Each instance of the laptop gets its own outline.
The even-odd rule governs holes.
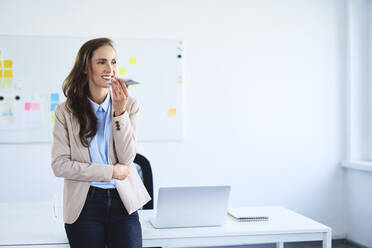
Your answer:
[[[227,214],[228,201],[230,192],[230,186],[199,186],[197,187],[163,187],[159,188],[158,198],[155,218],[150,220],[151,224],[156,228],[173,228],[188,227],[211,226],[219,226],[224,224]]]

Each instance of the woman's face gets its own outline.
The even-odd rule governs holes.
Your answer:
[[[112,78],[116,76],[117,70],[116,57],[116,53],[114,49],[108,45],[100,47],[94,51],[90,63],[90,69],[88,74],[89,82],[89,87],[100,88],[109,88],[109,85],[106,84],[106,81],[111,81]]]

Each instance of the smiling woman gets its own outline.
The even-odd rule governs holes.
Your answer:
[[[132,162],[136,154],[135,148],[138,107],[137,101],[129,96],[124,80],[117,78],[116,52],[112,40],[105,38],[99,38],[87,42],[79,49],[74,66],[63,84],[63,90],[67,101],[58,105],[55,111],[55,121],[53,133],[52,158],[52,166],[55,176],[64,178],[64,219],[67,236],[71,247],[124,247],[137,248],[142,247],[141,228],[137,212],[129,214],[123,204],[115,187],[114,179],[122,180],[127,178],[133,166]],[[124,162],[124,164],[118,163],[117,153]],[[112,86],[105,84],[108,80],[112,81]]]
[[[116,53],[112,46],[106,45],[95,50],[92,57],[90,67],[84,73],[91,73],[91,80],[89,81],[90,85],[89,86],[91,91],[93,90],[99,94],[101,87],[106,88],[110,87],[105,82],[112,80],[115,76],[117,72]],[[103,102],[102,96],[101,99],[92,99],[98,101],[99,103]],[[101,93],[107,93],[104,96],[108,93],[104,91]],[[96,94],[92,94],[93,97]]]

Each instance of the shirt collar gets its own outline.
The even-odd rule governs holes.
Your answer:
[[[99,104],[96,103],[88,97],[89,100],[94,111],[95,114],[101,105],[102,109],[103,107],[104,112],[107,112],[110,104],[110,100],[111,98],[109,90],[108,92],[105,99],[103,103],[99,105]]]

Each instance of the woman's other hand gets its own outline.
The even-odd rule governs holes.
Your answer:
[[[114,165],[113,174],[113,176],[112,177],[119,180],[123,180],[129,176],[130,172],[130,165],[126,165],[117,163],[117,164]]]

